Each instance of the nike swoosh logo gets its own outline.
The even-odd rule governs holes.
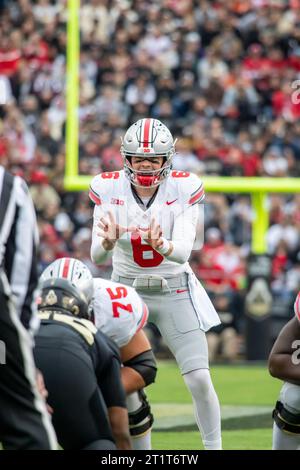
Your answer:
[[[179,293],[187,292],[189,290],[187,289],[183,289],[185,290],[179,289],[177,289],[176,292]]]
[[[169,205],[173,204],[175,201],[177,201],[178,198],[174,199],[176,200],[171,201],[166,201],[166,204]]]

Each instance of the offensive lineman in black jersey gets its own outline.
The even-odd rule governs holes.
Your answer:
[[[131,445],[128,427],[128,417],[125,401],[125,395],[120,376],[120,360],[117,348],[106,336],[99,332],[90,320],[89,304],[92,298],[93,286],[89,278],[83,278],[77,285],[65,279],[52,279],[44,281],[41,286],[42,292],[39,312],[41,327],[36,338],[35,357],[37,365],[42,372],[49,395],[48,401],[53,411],[52,418],[59,444],[65,449],[99,450],[108,449],[131,449]]]

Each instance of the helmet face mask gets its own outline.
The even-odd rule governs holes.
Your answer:
[[[169,176],[172,165],[172,159],[175,152],[175,143],[169,129],[157,119],[146,118],[138,121],[131,126],[127,131],[123,139],[120,151],[124,161],[124,170],[127,177],[134,186],[139,187],[156,187],[163,182],[163,180]],[[164,157],[164,162],[161,168],[154,170],[137,170],[132,167],[131,160],[132,157],[144,158],[151,161],[151,158]]]
[[[73,258],[62,258],[56,260],[47,267],[40,276],[40,286],[42,290],[42,302],[39,306],[39,310],[47,308],[49,310],[51,306],[51,302],[53,302],[53,306],[52,310],[59,309],[67,310],[70,314],[85,318],[90,318],[90,304],[92,300],[94,291],[92,274],[87,267],[80,261]],[[51,295],[47,294],[45,289],[52,290]],[[66,292],[62,298],[61,295],[62,291]],[[55,294],[58,301],[58,305],[55,301]],[[47,303],[45,298],[46,293],[48,296]],[[70,301],[74,298],[75,302]],[[46,308],[45,301],[48,306]],[[79,311],[76,307],[77,304]]]
[[[163,163],[162,167],[156,170],[150,170],[134,169],[132,165],[132,157],[127,157],[126,164],[124,163],[125,172],[127,177],[129,177],[131,184],[137,187],[156,187],[161,184],[164,179],[169,175],[171,168],[167,163],[166,158]],[[151,162],[151,157],[146,156],[145,160],[146,158]],[[152,157],[157,158],[157,156],[155,155]],[[143,158],[141,157],[138,155],[139,158]]]

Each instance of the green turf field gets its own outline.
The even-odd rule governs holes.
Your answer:
[[[223,445],[225,449],[271,449],[272,422],[271,412],[279,393],[281,382],[270,377],[266,368],[262,366],[238,366],[214,366],[211,370],[214,384],[221,403],[222,413]],[[158,373],[156,383],[147,388],[155,419],[154,431],[152,435],[153,448],[171,450],[201,449],[202,447],[194,419],[190,396],[175,363],[171,361],[159,362]]]

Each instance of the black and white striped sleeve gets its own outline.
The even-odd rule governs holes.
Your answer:
[[[38,232],[34,207],[26,184],[21,178],[12,176],[8,172],[4,172],[2,185],[0,215],[1,231],[1,238],[3,253],[3,265],[9,282],[13,299],[19,316],[23,325],[28,329],[35,331],[39,325],[39,321],[36,312],[36,302],[38,277],[37,268],[37,254]]]

